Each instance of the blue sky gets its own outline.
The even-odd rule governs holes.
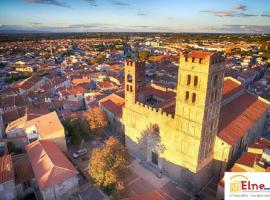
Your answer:
[[[0,30],[24,30],[62,32],[68,32],[121,31],[144,31],[149,32],[153,31],[164,32],[215,32],[260,33],[270,33],[270,0],[165,0],[0,0]]]

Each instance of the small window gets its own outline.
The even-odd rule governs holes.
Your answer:
[[[194,92],[192,95],[192,103],[195,103],[196,101],[196,94]]]
[[[194,86],[195,88],[198,84],[198,76],[195,76],[194,79]]]
[[[188,75],[187,78],[187,85],[190,85],[191,81],[191,75]]]
[[[131,85],[130,88],[130,92],[134,91],[133,90]]]
[[[195,59],[196,58],[192,58],[192,62],[194,63]]]
[[[185,59],[186,63],[188,61],[188,57],[186,55]]]
[[[129,85],[127,85],[126,88],[127,91],[129,91]]]
[[[130,83],[132,83],[132,76],[131,75],[127,75],[127,81]]]
[[[190,92],[186,91],[185,100],[187,101],[189,98],[189,93]]]
[[[199,63],[202,63],[202,58],[200,58],[199,61]]]

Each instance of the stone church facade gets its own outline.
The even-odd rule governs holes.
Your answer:
[[[191,191],[196,192],[207,183],[213,175],[213,158],[215,138],[217,134],[224,74],[224,59],[219,53],[201,52],[193,52],[189,54],[181,54],[176,95],[175,99],[174,112],[166,112],[166,105],[158,107],[149,105],[145,96],[144,89],[146,85],[144,78],[145,68],[145,63],[137,61],[126,61],[125,72],[125,106],[123,110],[123,114],[125,129],[125,140],[126,146],[131,154],[168,176]]]

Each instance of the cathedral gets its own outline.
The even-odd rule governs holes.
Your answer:
[[[151,84],[146,84],[145,77],[145,63],[127,59],[125,67],[125,105],[123,109],[123,117],[125,133],[125,144],[130,154],[146,164],[155,172],[166,175],[190,191],[197,192],[214,176],[221,176],[234,160],[238,158],[248,144],[254,141],[261,134],[269,105],[267,101],[246,92],[239,82],[231,78],[224,78],[224,57],[219,53],[196,51],[187,54],[181,53],[178,74],[178,84],[175,90],[161,87]],[[237,106],[241,100],[248,99],[249,103],[243,103],[245,106]],[[243,126],[239,125],[240,120],[246,120]],[[239,130],[235,130],[234,126],[240,126]]]

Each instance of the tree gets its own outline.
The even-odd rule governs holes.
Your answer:
[[[128,166],[130,162],[128,153],[124,146],[119,143],[118,140],[113,137],[111,137],[107,140],[102,148],[95,148],[92,153],[92,156],[89,163],[89,169],[88,173],[92,178],[97,186],[107,191],[120,190],[123,188],[123,175]]]
[[[63,123],[64,126],[67,131],[68,135],[71,139],[71,143],[75,145],[79,145],[81,144],[83,139],[86,137],[90,130],[89,129],[86,122],[83,120],[78,118],[77,116],[73,115],[68,119],[66,119]]]
[[[140,51],[142,52],[138,52],[137,55],[138,59],[142,61],[144,61],[148,59],[150,55],[150,53],[146,51]]]
[[[95,136],[96,136],[100,137],[106,128],[107,128],[108,124],[107,116],[106,116],[105,112],[98,107],[96,107],[90,110],[86,113],[86,119],[92,134]]]

